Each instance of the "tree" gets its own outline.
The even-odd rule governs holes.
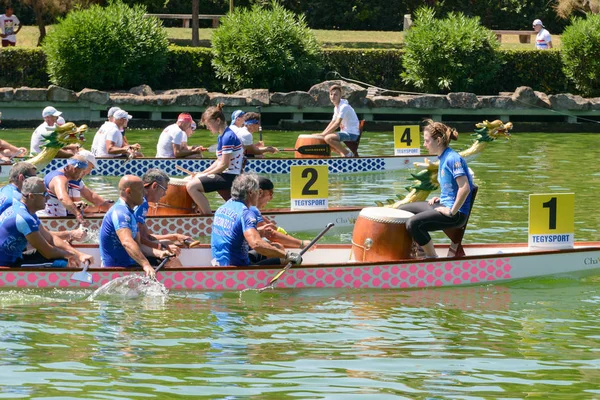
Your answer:
[[[555,7],[555,9],[559,17],[564,18],[568,18],[572,14],[576,12],[580,12],[597,14],[600,13],[600,0],[559,0]]]

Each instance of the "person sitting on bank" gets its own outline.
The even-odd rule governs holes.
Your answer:
[[[42,115],[44,122],[35,129],[32,135],[30,143],[30,151],[31,155],[39,154],[42,150],[41,146],[42,146],[45,140],[43,135],[48,135],[50,128],[57,126],[57,122],[62,113],[51,106],[47,106],[42,110]],[[59,150],[55,158],[69,158],[76,154],[80,147],[78,144],[72,144],[66,146]]]
[[[236,135],[226,124],[225,117],[222,109],[225,104],[221,103],[215,107],[210,107],[203,112],[202,119],[202,123],[214,134],[218,134],[217,151],[217,159],[205,170],[196,175],[186,184],[186,188],[190,196],[194,201],[198,208],[198,212],[205,215],[211,214],[211,208],[205,193],[230,189],[235,178],[242,172],[243,160],[243,147],[239,139]]]
[[[158,140],[156,158],[183,158],[196,155],[203,150],[199,147],[187,148],[187,135],[186,131],[191,128],[193,120],[190,114],[186,113],[181,113],[178,117],[177,122],[166,127],[162,132]],[[185,148],[183,147],[184,139],[186,144]]]
[[[424,130],[424,145],[430,154],[437,154],[439,161],[438,180],[441,190],[441,197],[434,197],[428,201],[416,202],[403,205],[398,208],[416,214],[409,218],[406,223],[407,230],[415,241],[424,251],[426,258],[433,258],[437,257],[433,242],[428,232],[445,229],[459,227],[465,224],[468,218],[472,197],[471,193],[473,186],[472,178],[465,160],[449,146],[450,140],[458,140],[458,132],[442,123],[428,120]]]
[[[143,203],[144,185],[140,178],[132,175],[125,175],[119,182],[119,187],[120,198],[106,214],[102,221],[99,238],[102,267],[132,267],[141,266],[148,277],[154,278],[155,272],[146,256],[154,257],[154,261],[172,255],[170,251],[153,249],[141,244],[141,240],[136,217],[133,210],[137,206]]]
[[[166,250],[178,257],[180,254],[180,249],[175,243],[184,243],[192,240],[190,236],[175,233],[163,235],[153,234],[146,225],[146,219],[149,208],[149,202],[158,203],[161,198],[165,196],[170,178],[166,173],[158,169],[149,169],[142,178],[144,189],[144,198],[142,204],[134,208],[134,213],[136,217],[142,245],[158,250]],[[181,266],[180,259],[173,257],[165,264],[165,268]],[[152,260],[148,257],[151,264],[155,264],[156,260]]]
[[[56,266],[62,266],[66,264],[54,263],[58,260],[68,260],[69,267],[77,267],[84,263],[93,263],[93,257],[76,250],[66,242],[46,230],[35,213],[45,207],[45,203],[49,195],[45,188],[43,180],[38,177],[28,177],[23,183],[21,191],[22,197],[0,215],[0,265],[9,267],[46,265],[51,262]],[[37,251],[31,254],[23,254],[28,243]]]
[[[37,170],[33,164],[26,162],[18,162],[13,165],[9,173],[9,183],[0,189],[0,214],[13,205],[13,203],[21,200],[21,190],[24,182],[27,178],[36,176]]]
[[[92,147],[92,153],[97,157],[104,157],[115,158],[120,157],[131,158],[144,156],[139,151],[141,147],[139,144],[130,145],[126,145],[124,141],[124,137],[122,132],[127,125],[128,121],[133,118],[124,110],[120,109],[115,111],[113,118],[113,122],[106,122],[96,133]]]
[[[251,158],[262,158],[264,153],[277,153],[278,149],[272,146],[264,146],[264,142],[260,141],[256,143],[253,143],[253,134],[259,131],[260,125],[260,115],[255,112],[248,112],[243,115],[244,126],[238,129],[236,133],[241,142],[244,147],[246,157]]]
[[[256,226],[257,220],[254,212],[249,208],[258,204],[259,188],[258,177],[253,173],[246,173],[239,176],[234,180],[231,190],[231,198],[222,206],[218,208],[213,219],[211,239],[211,245],[213,264],[219,266],[246,266],[251,265],[249,254],[250,247],[265,258],[256,265],[280,265],[291,261],[297,265],[302,261],[298,254],[286,252],[282,246],[271,244],[263,240]]]
[[[354,157],[353,153],[341,142],[346,141],[357,141],[360,134],[360,122],[353,108],[349,105],[348,101],[342,98],[342,88],[338,85],[332,85],[329,90],[330,99],[334,106],[334,111],[332,119],[330,123],[322,133],[325,141],[334,151],[345,157]]]

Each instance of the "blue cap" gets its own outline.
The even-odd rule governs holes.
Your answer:
[[[242,117],[245,113],[245,112],[241,110],[237,110],[232,113],[232,122],[236,120],[238,118]]]

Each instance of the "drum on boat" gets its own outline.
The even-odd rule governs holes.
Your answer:
[[[296,150],[297,149],[302,146],[315,145],[326,145],[323,135],[318,135],[302,134],[298,136],[295,146]],[[295,158],[329,158],[331,154],[323,155],[318,155],[302,154],[296,151],[295,154]]]
[[[187,191],[186,185],[190,179],[170,178],[166,194],[162,197],[158,203],[149,203],[148,216],[181,215],[195,213],[195,203]]]
[[[366,207],[360,213],[354,227],[352,239],[352,244],[351,261],[362,262],[373,262],[399,260],[411,258],[412,239],[406,229],[406,221],[415,214],[406,211],[381,207]]]

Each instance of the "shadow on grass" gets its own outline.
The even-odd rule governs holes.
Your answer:
[[[370,42],[321,42],[323,48],[337,48],[360,49],[400,49],[404,47],[404,43],[392,43]],[[179,46],[192,47],[192,39],[179,39],[169,38],[169,43]],[[211,41],[207,39],[199,40],[199,47],[211,48]]]

